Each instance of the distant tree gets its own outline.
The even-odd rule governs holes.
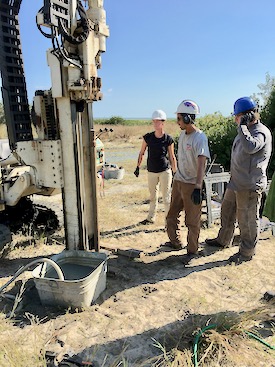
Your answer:
[[[270,96],[275,86],[275,78],[270,76],[270,74],[268,73],[266,73],[266,78],[265,83],[262,83],[258,84],[258,88],[262,91],[261,92],[255,93],[252,94],[251,97],[257,104],[259,108],[259,112],[262,112],[268,102]]]
[[[253,94],[252,97],[257,103],[259,107],[260,117],[261,115],[261,121],[269,127],[272,132],[273,138],[273,151],[271,159],[268,170],[268,175],[270,179],[275,169],[275,110],[275,78],[271,77],[269,73],[266,73],[266,78],[265,83],[258,84],[258,88],[262,91],[259,93]]]
[[[275,129],[275,87],[274,87],[270,94],[269,98],[267,99],[266,103],[263,107],[261,111],[261,119],[266,125],[270,127],[270,128],[274,133]]]
[[[210,150],[211,158],[216,157],[215,163],[218,163],[222,165],[227,172],[230,168],[231,150],[234,138],[237,134],[235,120],[231,117],[224,117],[221,113],[217,112],[215,114],[207,115],[201,118],[199,118],[197,124],[201,129],[207,135],[209,142],[209,146]]]
[[[268,101],[271,94],[275,86],[275,78],[270,76],[270,74],[268,73],[266,73],[266,79],[265,83],[258,84],[258,88],[262,91],[261,92],[257,94],[261,97],[263,102],[263,106],[265,106]]]
[[[112,117],[106,120],[105,123],[105,124],[116,125],[123,125],[125,123],[125,119],[121,117],[117,116],[112,116]]]
[[[275,170],[275,118],[275,86],[274,86],[268,99],[264,107],[262,108],[261,113],[261,119],[263,123],[267,125],[270,129],[272,133],[273,137],[273,153],[269,167],[268,174],[270,178]]]

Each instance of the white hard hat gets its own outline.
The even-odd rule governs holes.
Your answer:
[[[179,105],[176,112],[177,113],[195,114],[195,115],[200,113],[200,109],[199,107],[194,101],[190,100],[183,100]]]
[[[165,120],[167,119],[166,114],[164,111],[160,110],[157,110],[153,112],[152,116],[152,120]]]

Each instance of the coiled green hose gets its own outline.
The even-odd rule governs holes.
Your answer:
[[[197,367],[198,367],[198,346],[199,340],[202,334],[207,330],[216,328],[217,326],[216,324],[212,324],[205,327],[197,333],[197,334],[194,340],[193,350],[194,366]],[[244,331],[247,335],[257,340],[266,346],[273,350],[275,350],[275,347],[273,346],[272,346],[256,335],[250,332],[246,331]]]

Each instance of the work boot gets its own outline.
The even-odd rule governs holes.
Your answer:
[[[173,243],[169,241],[161,245],[162,246],[168,247],[174,250],[180,250],[184,247],[183,246],[181,242],[175,243]]]
[[[215,247],[224,248],[224,246],[216,239],[218,238],[213,238],[215,239],[207,239],[205,240],[205,244],[211,246]]]
[[[263,297],[264,300],[270,302],[268,301],[274,300],[275,302],[275,291],[269,291],[265,292],[265,293]]]
[[[237,265],[238,265],[244,262],[251,261],[253,257],[254,256],[245,256],[243,255],[239,252],[229,257],[228,262],[230,264],[236,263],[234,264]]]
[[[188,253],[184,255],[181,259],[181,261],[184,266],[189,264],[189,263],[192,259],[197,257],[199,255],[196,253],[192,253],[186,252]]]

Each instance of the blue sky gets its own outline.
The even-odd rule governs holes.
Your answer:
[[[184,99],[192,99],[200,105],[201,116],[219,111],[227,117],[232,111],[234,102],[237,98],[259,92],[258,84],[265,82],[266,72],[275,77],[275,0],[269,0],[104,0],[104,6],[111,35],[107,40],[107,51],[102,56],[102,68],[98,73],[102,80],[103,100],[93,104],[94,118],[117,116],[137,118],[150,118],[154,109],[163,109],[169,117],[173,117],[179,103]],[[49,89],[51,85],[49,69],[46,60],[46,50],[52,46],[50,40],[43,37],[36,27],[35,20],[36,14],[43,4],[43,0],[22,0],[20,20],[23,55],[29,100],[31,104],[35,89]]]

